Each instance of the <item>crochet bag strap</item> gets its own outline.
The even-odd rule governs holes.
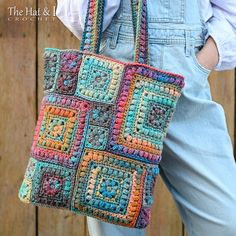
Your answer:
[[[105,0],[89,0],[88,5],[87,12],[85,20],[85,24],[82,37],[80,48],[81,51],[88,51],[94,53],[99,54],[99,49],[101,40],[103,21],[104,12],[105,4]],[[134,56],[134,61],[140,63],[145,64],[149,64],[148,32],[147,19],[147,0],[131,0],[131,9],[134,34],[134,41],[135,45]]]

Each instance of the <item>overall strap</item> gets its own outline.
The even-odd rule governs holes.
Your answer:
[[[99,49],[101,41],[104,12],[105,4],[105,0],[89,0],[85,22],[85,26],[81,42],[80,49],[82,51],[86,51],[94,53],[99,54]],[[134,56],[134,61],[140,63],[145,64],[149,64],[149,60],[148,37],[147,14],[147,0],[138,0],[135,3],[135,0],[130,0],[131,7],[132,11],[132,18],[134,33],[134,41],[135,45]]]

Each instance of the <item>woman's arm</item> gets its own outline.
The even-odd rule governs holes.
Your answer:
[[[75,36],[81,40],[82,38],[82,34],[84,29],[85,19],[87,11],[88,1],[90,0],[57,0],[57,4],[56,15],[62,22]],[[106,0],[105,9],[105,11],[103,23],[103,31],[107,28],[110,23],[112,19],[112,18],[118,9],[120,4],[120,0]]]
[[[205,38],[205,44],[203,48],[198,52],[197,56],[199,63],[203,65],[207,68],[212,69],[219,71],[223,70],[232,69],[236,67],[236,0],[211,0],[213,15],[206,23],[207,24],[208,32]]]

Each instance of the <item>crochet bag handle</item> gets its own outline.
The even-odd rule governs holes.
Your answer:
[[[81,42],[80,49],[82,51],[87,51],[99,54],[99,49],[101,40],[103,20],[105,4],[105,0],[89,0],[85,22],[85,25]],[[134,61],[140,63],[145,64],[149,64],[148,32],[147,19],[147,0],[137,0],[137,2],[134,0],[130,0],[131,2],[132,18],[134,34],[135,49],[134,52]]]

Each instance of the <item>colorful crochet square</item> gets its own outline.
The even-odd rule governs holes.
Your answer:
[[[60,53],[60,60],[61,58],[60,65],[60,71],[62,72],[66,72],[78,74],[80,68],[82,56],[82,53],[81,53],[77,51],[70,50],[66,50]]]
[[[30,201],[37,205],[52,205],[59,208],[69,208],[70,206],[72,193],[74,184],[75,174],[76,171],[74,170],[57,165],[45,162],[38,161],[34,158],[30,158],[30,163],[27,168],[25,178],[21,186],[19,196],[24,201]]]
[[[76,89],[77,81],[77,75],[76,73],[60,72],[58,78],[57,82],[57,86],[56,91],[61,94],[68,94],[73,95]]]
[[[124,68],[123,64],[94,56],[84,54],[82,59],[81,68],[78,77],[78,83],[75,95],[89,100],[90,101],[95,101],[104,103],[109,104],[114,104],[118,94],[119,87],[122,77],[122,73]]]
[[[92,106],[92,111],[90,115],[90,124],[105,127],[110,128],[110,127],[114,112],[114,106],[112,105],[101,104],[97,103],[93,103]]]
[[[82,53],[78,52],[79,51],[67,50],[61,51],[56,49],[46,48],[44,54],[44,66],[45,70],[44,79],[44,91],[48,93],[49,92],[57,92],[63,94],[73,95],[76,89],[78,78],[78,74],[80,67],[82,57]]]
[[[59,163],[71,167],[76,167],[79,161],[81,149],[85,139],[85,135],[89,114],[90,104],[85,101],[82,101],[76,98],[60,95],[52,94],[44,97],[42,103],[38,120],[35,132],[34,140],[31,152],[31,155],[37,159],[55,163]]]
[[[88,131],[86,139],[85,147],[97,149],[101,150],[105,150],[106,145],[108,140],[108,137],[109,129],[101,127],[95,126],[90,125],[88,129]]]
[[[112,134],[110,136],[107,149],[119,155],[126,156],[146,162],[159,163],[161,159],[161,154],[163,147],[163,140],[166,134],[168,125],[174,111],[174,108],[176,104],[176,99],[180,94],[176,89],[176,87],[163,82],[172,78],[161,74],[160,75],[156,74],[156,81],[152,79],[155,75],[153,71],[147,68],[141,68],[132,66],[134,67],[127,67],[124,76],[124,85],[121,90],[119,98],[116,104],[115,117],[111,129]]]
[[[159,167],[149,166],[149,171],[147,165],[120,156],[112,155],[108,152],[98,151],[86,148],[80,162],[78,169],[72,205],[72,210],[76,213],[83,213],[94,216],[101,219],[105,219],[106,221],[131,227],[141,223],[143,219],[140,214],[146,207],[150,208],[150,197],[152,197],[149,187],[146,181],[149,181],[152,186],[154,185],[155,177],[158,173]]]

